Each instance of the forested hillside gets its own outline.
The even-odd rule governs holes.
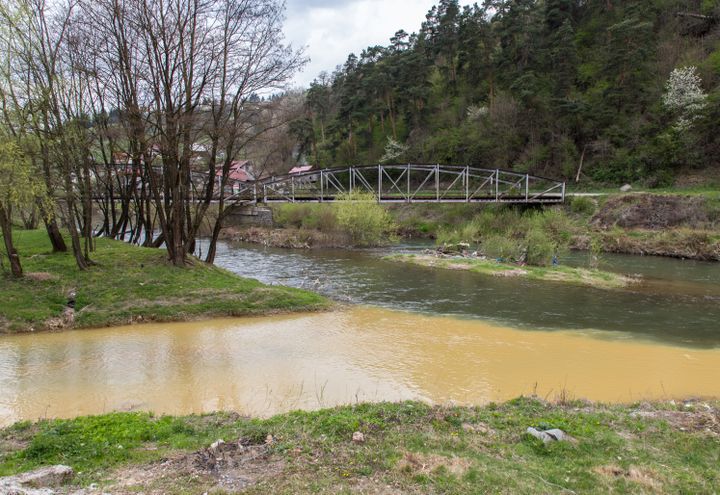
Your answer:
[[[291,125],[306,161],[323,167],[344,164],[408,161],[452,163],[512,169],[585,182],[609,183],[639,181],[651,186],[669,186],[677,177],[698,176],[715,180],[720,172],[720,3],[716,0],[486,0],[482,5],[460,6],[457,0],[441,0],[428,13],[418,33],[397,32],[388,45],[368,47],[359,56],[352,54],[332,75],[321,74],[306,92],[306,116]]]

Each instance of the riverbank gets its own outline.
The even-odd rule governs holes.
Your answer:
[[[492,231],[514,223],[527,214],[542,212],[549,213],[554,220],[543,230],[573,249],[600,252],[663,256],[704,261],[720,261],[720,194],[706,192],[702,194],[639,193],[572,197],[565,205],[548,207],[469,204],[435,204],[431,203],[384,205],[392,228],[374,237],[374,245],[390,244],[396,238],[421,238],[475,244],[486,232],[479,232],[473,224],[480,217],[484,218],[484,228]],[[285,204],[273,206],[274,228],[260,227],[228,227],[221,233],[225,240],[255,243],[271,247],[303,249],[352,247],[356,245],[348,231],[338,224],[333,204]],[[505,232],[498,237],[507,237]]]
[[[105,238],[96,239],[97,251],[91,254],[95,265],[84,271],[78,270],[71,253],[53,253],[45,231],[15,231],[14,236],[26,275],[20,280],[2,278],[0,286],[0,333],[8,333],[106,326],[155,321],[176,321],[223,316],[240,316],[323,309],[330,304],[326,299],[311,292],[285,287],[263,285],[258,281],[239,277],[226,270],[206,264],[193,258],[188,266],[180,268],[168,264],[164,250],[144,248]]]
[[[156,417],[146,413],[116,413],[72,419],[20,423],[0,431],[0,475],[9,475],[52,464],[68,464],[76,473],[61,493],[103,494],[158,493],[369,493],[395,494],[424,493],[609,493],[711,493],[720,481],[716,460],[720,454],[720,404],[716,401],[663,402],[628,405],[605,405],[576,401],[549,402],[521,397],[510,402],[479,407],[440,407],[415,402],[362,404],[310,412],[293,412],[266,419],[245,418],[233,413],[216,413],[200,416]],[[562,430],[570,438],[546,443],[526,433],[528,427]]]
[[[353,244],[349,236],[339,232],[324,232],[319,230],[298,228],[271,228],[251,226],[242,228],[236,227],[228,227],[221,230],[220,239],[232,242],[244,242],[261,245],[268,247],[275,247],[289,249],[343,248],[350,248]]]
[[[432,253],[430,254],[395,254],[384,257],[385,260],[418,265],[433,268],[469,271],[495,277],[517,277],[545,281],[575,284],[603,289],[619,289],[638,283],[639,279],[620,274],[598,270],[564,266],[544,267],[500,262],[492,259],[454,255],[444,255],[440,253]]]

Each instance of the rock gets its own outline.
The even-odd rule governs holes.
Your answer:
[[[57,487],[70,480],[75,473],[71,467],[63,465],[54,465],[41,468],[14,476],[0,477],[0,493],[8,495],[52,495],[56,492],[48,487]]]
[[[67,298],[67,302],[66,306],[69,308],[74,309],[76,302],[76,297],[77,295],[75,289],[73,289],[69,291]]]
[[[62,317],[66,326],[72,325],[74,323],[75,313],[73,307],[66,307],[63,312]]]
[[[54,465],[37,469],[17,476],[18,481],[22,485],[38,488],[43,487],[58,486],[70,480],[75,473],[71,467],[64,465]]]
[[[218,439],[210,445],[209,450],[216,456],[221,453],[225,444],[225,441],[221,439]]]
[[[528,434],[543,441],[544,444],[546,444],[557,441],[569,441],[573,439],[563,431],[559,429],[551,429],[542,431],[536,429],[532,427],[528,427],[526,431]]]
[[[365,441],[364,434],[361,432],[357,431],[352,434],[352,441],[355,443],[364,443]]]
[[[274,443],[274,437],[270,434],[268,434],[265,440],[265,444],[270,445]]]
[[[621,185],[620,190],[622,192],[628,192],[632,190],[632,186],[628,184],[626,184],[622,186]]]

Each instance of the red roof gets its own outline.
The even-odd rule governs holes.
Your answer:
[[[240,161],[235,161],[231,162],[228,177],[229,181],[237,181],[246,182],[254,180],[248,171],[247,171],[245,167],[250,164],[250,160],[244,160]],[[223,167],[219,165],[216,169],[216,177],[222,177]]]
[[[245,170],[241,169],[237,169],[229,171],[228,179],[231,181],[236,181],[247,182],[252,180],[249,174]]]
[[[297,174],[311,171],[313,167],[312,165],[309,165],[305,166],[297,166],[292,168],[288,173],[292,175],[293,174]]]

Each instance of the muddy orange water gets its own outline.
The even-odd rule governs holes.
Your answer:
[[[720,349],[692,349],[635,340],[620,340],[609,332],[529,331],[494,326],[478,321],[431,316],[356,306],[347,310],[318,314],[142,325],[0,338],[0,424],[44,417],[68,417],[119,410],[151,410],[161,413],[183,414],[225,409],[263,416],[298,408],[310,409],[360,401],[418,399],[436,402],[483,403],[534,393],[552,398],[564,390],[572,396],[601,401],[615,401],[692,396],[720,396]]]

